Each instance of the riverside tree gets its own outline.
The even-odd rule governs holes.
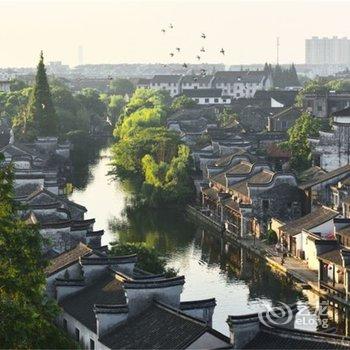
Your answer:
[[[115,129],[114,134],[118,139],[113,148],[113,173],[122,179],[134,178],[139,185],[137,197],[148,206],[156,207],[164,205],[181,205],[189,200],[193,193],[193,186],[190,175],[191,171],[191,159],[188,147],[182,144],[177,134],[166,129],[165,125],[168,109],[166,98],[162,92],[146,89],[137,89],[125,108],[125,113]]]
[[[44,62],[43,52],[41,52],[35,80],[35,83],[26,107],[19,119],[17,125],[20,128],[22,136],[27,139],[32,139],[39,135],[42,136],[57,136],[58,132],[58,120],[52,100]]]
[[[311,149],[309,144],[308,139],[313,136],[317,136],[320,129],[320,124],[319,120],[307,113],[303,113],[296,121],[294,125],[288,130],[289,140],[284,144],[291,152],[292,156],[291,161],[291,165],[293,169],[300,170],[304,170],[310,165],[310,161]]]

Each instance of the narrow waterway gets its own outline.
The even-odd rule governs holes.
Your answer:
[[[307,305],[309,310],[312,314],[319,301],[316,295],[310,292],[306,295],[295,291],[285,277],[279,276],[271,271],[264,261],[239,247],[220,240],[217,236],[193,223],[189,222],[181,215],[173,212],[132,210],[128,205],[129,194],[125,186],[107,176],[110,161],[108,148],[102,150],[96,162],[85,169],[77,173],[79,177],[83,177],[85,181],[77,181],[78,187],[74,191],[70,198],[74,201],[87,207],[88,211],[86,218],[96,218],[95,228],[105,230],[102,242],[108,244],[113,241],[118,240],[125,242],[144,242],[148,245],[156,248],[166,259],[169,266],[178,269],[180,274],[185,274],[186,282],[182,298],[184,300],[202,299],[215,297],[217,301],[213,322],[214,328],[228,335],[228,327],[225,321],[229,314],[246,314],[266,309],[270,305],[276,305],[280,302],[292,303],[297,302],[301,305]],[[316,318],[310,315],[308,322],[296,327],[313,330],[317,329]],[[343,333],[344,323],[336,311],[332,310],[333,314],[332,318],[338,321],[335,325],[338,333]]]

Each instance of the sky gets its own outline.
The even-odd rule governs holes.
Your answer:
[[[0,0],[0,67],[26,67],[35,66],[38,60],[40,50],[44,50],[46,62],[58,60],[71,66],[78,65],[78,47],[82,45],[84,63],[194,63],[202,45],[207,51],[201,54],[201,62],[232,64],[245,64],[270,62],[276,63],[276,38],[280,37],[280,63],[304,63],[304,40],[312,36],[350,36],[350,0],[341,2],[332,1],[263,1],[213,0],[209,1],[191,0],[164,0],[160,1],[142,0],[135,1],[119,0]],[[200,38],[202,31],[207,35],[206,39]],[[222,47],[225,51],[225,55],[219,54]],[[174,28],[170,31],[169,24],[173,24]],[[177,54],[176,47],[180,47],[181,51]],[[166,29],[165,35],[161,31],[162,27]],[[171,52],[175,53],[174,57],[169,57]]]

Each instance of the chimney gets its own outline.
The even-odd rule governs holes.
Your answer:
[[[57,278],[55,282],[56,292],[56,299],[58,302],[64,298],[77,292],[83,289],[86,285],[85,286],[85,281],[82,279],[69,279]]]
[[[259,333],[260,329],[260,324],[258,314],[250,314],[252,315],[240,316],[229,316],[227,320],[230,330],[230,339],[234,349],[241,349],[245,347],[245,345],[249,343]]]
[[[97,335],[100,337],[107,333],[107,332],[121,323],[126,321],[128,316],[128,305],[106,305],[98,304],[94,305],[94,310],[96,321]]]
[[[128,302],[129,312],[130,316],[134,316],[145,309],[155,300],[165,303],[176,308],[180,308],[180,296],[183,290],[184,276],[174,277],[175,278],[151,279],[153,278],[139,280],[125,281],[124,284],[124,288]]]

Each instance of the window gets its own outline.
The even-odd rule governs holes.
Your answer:
[[[63,327],[64,331],[67,331],[68,329],[68,324],[66,319],[63,319]]]
[[[194,86],[194,89],[198,89],[198,86]]]
[[[95,348],[95,344],[94,340],[90,339],[90,350],[94,350]]]
[[[323,107],[319,105],[318,107],[317,105],[317,111],[320,112],[324,109],[321,108]]]
[[[209,103],[209,98],[205,98],[205,103]]]
[[[80,332],[78,328],[75,328],[75,338],[78,343],[80,340]]]
[[[194,101],[198,103],[199,101],[199,99],[198,98],[193,99],[196,100]]]
[[[217,99],[216,97],[214,100],[215,103],[218,103],[219,101],[218,97]]]
[[[240,93],[236,93],[236,97],[240,97]]]
[[[226,103],[226,99],[223,99],[223,103]]]

